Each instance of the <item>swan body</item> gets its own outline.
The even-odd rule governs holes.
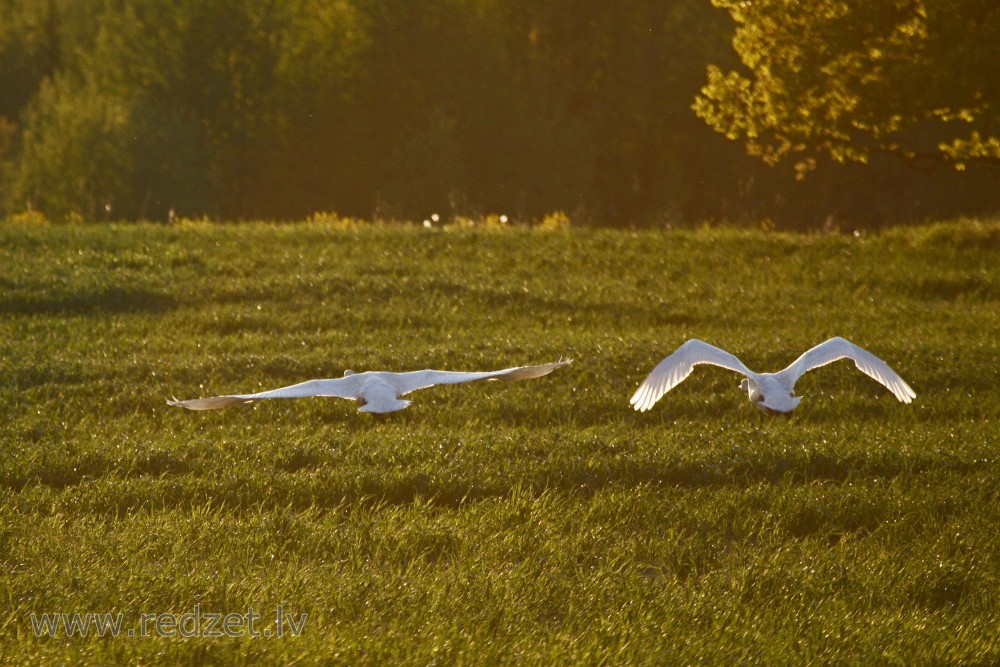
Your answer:
[[[834,337],[808,350],[786,368],[776,373],[756,373],[747,368],[737,357],[726,351],[697,339],[690,339],[656,366],[631,397],[630,402],[637,411],[648,411],[663,395],[689,376],[696,364],[709,364],[718,366],[746,375],[739,385],[755,406],[769,414],[789,413],[797,407],[802,399],[794,394],[795,383],[806,372],[844,358],[853,359],[857,368],[889,389],[898,400],[909,404],[916,395],[910,386],[886,363],[866,350],[841,337]]]
[[[359,412],[376,413],[386,413],[402,410],[413,402],[399,398],[414,391],[440,384],[454,384],[482,380],[522,380],[544,376],[556,369],[569,364],[573,360],[561,360],[557,362],[540,365],[516,367],[497,371],[477,372],[462,372],[431,370],[404,372],[375,371],[358,373],[348,370],[342,378],[312,380],[281,388],[252,394],[230,395],[180,401],[175,399],[168,401],[169,405],[195,410],[214,410],[265,399],[310,397],[315,396],[336,397],[353,400],[359,405]]]

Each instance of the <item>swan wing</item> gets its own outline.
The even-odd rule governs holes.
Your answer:
[[[664,394],[688,377],[697,364],[709,364],[719,366],[749,376],[754,375],[736,356],[715,346],[696,339],[689,339],[674,352],[659,363],[639,386],[629,401],[637,411],[648,411]]]
[[[898,400],[904,403],[910,403],[916,396],[912,388],[885,362],[866,350],[841,337],[834,337],[808,350],[785,369],[776,374],[791,390],[798,379],[806,372],[844,358],[848,358],[854,361],[857,368],[889,389]]]
[[[258,400],[280,398],[297,398],[317,396],[336,397],[348,399],[358,398],[360,389],[359,375],[352,375],[341,378],[312,380],[281,388],[252,394],[230,395],[180,401],[175,399],[168,401],[168,405],[186,408],[192,410],[211,410],[225,408]]]
[[[467,372],[432,370],[425,370],[391,374],[390,381],[396,388],[398,395],[404,395],[417,390],[441,384],[453,384],[483,380],[522,380],[540,377],[548,374],[558,368],[570,364],[573,360],[559,360],[561,361],[539,365],[515,367],[496,371],[474,372]]]

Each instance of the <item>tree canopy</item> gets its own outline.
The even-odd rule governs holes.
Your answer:
[[[967,213],[1000,208],[993,168],[1000,154],[996,127],[999,12],[988,0],[822,0],[811,4],[776,0],[637,0],[625,6],[594,0],[260,0],[0,0],[0,214],[38,209],[54,219],[166,218],[171,211],[187,216],[297,218],[322,210],[363,217],[420,218],[432,213],[502,213],[529,219],[561,209],[576,218],[614,225],[771,217],[802,227],[830,217],[876,221],[888,216]],[[911,172],[905,163],[967,167],[963,174]],[[810,177],[796,184],[785,157]]]
[[[726,71],[715,65],[708,66],[708,82],[695,102],[695,111],[713,127],[733,139],[745,139],[750,152],[773,164],[787,156],[796,160],[800,173],[815,167],[818,156],[827,155],[840,162],[867,162],[873,153],[884,153],[911,161],[944,163],[961,170],[974,163],[1000,165],[1000,71],[1000,6],[992,0],[819,0],[803,3],[780,0],[712,0],[731,13],[738,25],[733,43],[746,69]]]

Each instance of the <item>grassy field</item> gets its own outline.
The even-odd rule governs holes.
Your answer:
[[[809,236],[720,229],[662,232],[374,226],[225,224],[47,227],[0,225],[0,661],[9,664],[311,664],[621,664],[627,662],[911,664],[1000,662],[1000,363],[1000,221],[958,221],[868,235]],[[776,370],[832,334],[847,337],[889,361],[916,390],[917,401],[906,406],[844,361],[809,374],[796,387],[805,400],[790,418],[770,418],[750,406],[733,373],[704,367],[644,415],[631,411],[627,399],[654,364],[690,336],[725,346],[756,370]],[[551,361],[572,356],[576,363],[537,381],[434,388],[417,393],[413,407],[379,422],[339,399],[278,400],[207,414],[168,408],[164,400],[257,390],[360,370],[489,369]],[[42,613],[122,613],[120,636],[35,635],[33,623]],[[212,614],[246,614],[252,607],[260,635],[171,637],[168,613],[199,619],[201,635]],[[301,626],[299,636],[275,636],[278,607]],[[142,615],[161,614],[159,631],[139,632]]]

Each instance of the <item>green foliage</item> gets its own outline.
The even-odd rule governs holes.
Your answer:
[[[753,1],[713,0],[716,5],[727,9],[739,25],[733,43],[746,69],[726,72],[713,64],[708,70],[708,80],[693,109],[713,127],[732,139],[744,138],[749,152],[772,164],[787,156],[794,158],[799,175],[815,167],[817,157],[827,155],[839,162],[867,162],[873,153],[885,153],[913,161],[926,160],[948,163],[960,170],[973,163],[1000,164],[1000,140],[993,134],[1000,118],[1000,95],[992,82],[1000,55],[1000,8],[991,0],[933,0],[882,2],[829,0],[807,3],[789,3],[782,0]]]
[[[0,117],[15,118],[26,105],[37,90],[43,78],[53,73],[59,62],[58,42],[59,38],[56,17],[56,3],[49,0],[21,1],[13,0],[0,0],[0,92]]]
[[[997,663],[1000,658],[1000,509],[996,452],[1000,406],[998,322],[1000,221],[966,220],[868,235],[804,235],[728,229],[629,232],[573,228],[552,235],[524,226],[424,227],[344,224],[334,214],[303,224],[1,226],[0,235],[0,525],[0,654],[6,664],[206,663],[483,664],[697,663]],[[750,406],[731,372],[702,367],[647,414],[630,411],[627,397],[652,366],[685,338],[697,336],[734,350],[753,368],[779,368],[819,339],[844,334],[891,362],[919,394],[906,406],[843,361],[801,379],[803,403],[789,419],[770,418]],[[353,369],[489,368],[565,357],[576,363],[537,381],[428,388],[403,412],[379,422],[339,399],[272,401],[211,414],[167,408],[165,399],[269,387]],[[142,613],[189,613],[197,603],[208,613],[244,612],[251,605],[269,621],[276,606],[310,616],[299,638],[34,638],[30,612],[122,612],[130,629]]]
[[[36,87],[44,76],[65,75],[84,82],[105,101],[129,110],[122,134],[130,138],[131,172],[114,194],[117,216],[163,218],[172,210],[184,215],[291,217],[334,208],[357,217],[420,218],[435,210],[463,216],[497,210],[529,219],[553,210],[592,211],[591,216],[625,222],[669,205],[668,198],[691,191],[680,184],[693,134],[712,135],[685,109],[704,67],[698,59],[726,45],[717,12],[694,0],[667,9],[657,2],[642,2],[638,12],[609,12],[598,3],[584,3],[572,13],[576,36],[565,29],[566,9],[558,3],[496,3],[489,0],[438,0],[417,4],[395,0],[265,2],[89,0],[85,12],[68,3],[37,4],[58,30],[11,33],[11,51],[60,55],[9,61],[12,77]],[[24,119],[25,136],[64,152],[81,151],[78,137],[40,119],[57,114],[51,97],[35,96],[36,113]],[[35,172],[51,169],[26,149],[19,157],[19,169]],[[20,187],[7,206],[14,212],[25,206]],[[13,97],[10,118],[21,117],[25,105]],[[66,172],[67,181],[86,182],[85,175]],[[31,3],[5,0],[24,13]],[[702,29],[714,39],[691,40]],[[95,155],[95,166],[117,168]],[[647,77],[648,68],[661,69],[663,76]],[[86,211],[90,200],[72,204]]]
[[[17,167],[11,198],[26,208],[39,208],[55,218],[67,220],[94,219],[112,212],[120,197],[130,194],[128,186],[133,164],[128,140],[130,110],[118,100],[103,93],[91,85],[63,76],[43,83],[33,107],[28,110],[24,142],[24,153]]]
[[[816,10],[754,2],[730,14],[701,0],[636,0],[626,8],[593,0],[427,0],[265,0],[0,0],[0,204],[8,216],[34,206],[54,220],[103,218],[134,219],[168,220],[173,216],[227,219],[297,219],[332,209],[359,220],[422,219],[433,213],[476,218],[495,211],[526,221],[560,209],[581,222],[624,226],[698,224],[707,219],[746,222],[769,217],[780,227],[816,227],[830,220],[876,224],[939,216],[994,214],[998,205],[997,187],[982,165],[992,163],[997,152],[993,79],[998,29],[992,4],[963,0],[922,4],[820,3]],[[746,155],[739,137],[770,162],[792,153],[806,170],[826,153],[852,166],[818,168],[809,186]],[[878,157],[883,153],[944,160],[967,171],[918,175]],[[731,45],[735,25],[737,52],[750,66],[741,70]],[[691,111],[692,100],[705,88],[695,108],[722,136]]]
[[[715,145],[688,108],[702,81],[706,62],[728,62],[727,42],[732,23],[705,2],[665,2],[646,0],[630,3],[627,12],[614,3],[586,0],[537,2],[517,0],[506,4],[507,22],[515,27],[511,38],[519,41],[512,52],[523,55],[547,74],[546,87],[565,100],[566,115],[584,126],[590,150],[588,157],[594,173],[590,186],[594,192],[583,201],[598,219],[620,224],[653,212],[677,216],[698,201],[717,196],[719,182],[708,172],[725,168],[726,157],[712,155],[717,150],[725,154],[727,147]],[[557,202],[549,207],[573,210],[571,205]]]

